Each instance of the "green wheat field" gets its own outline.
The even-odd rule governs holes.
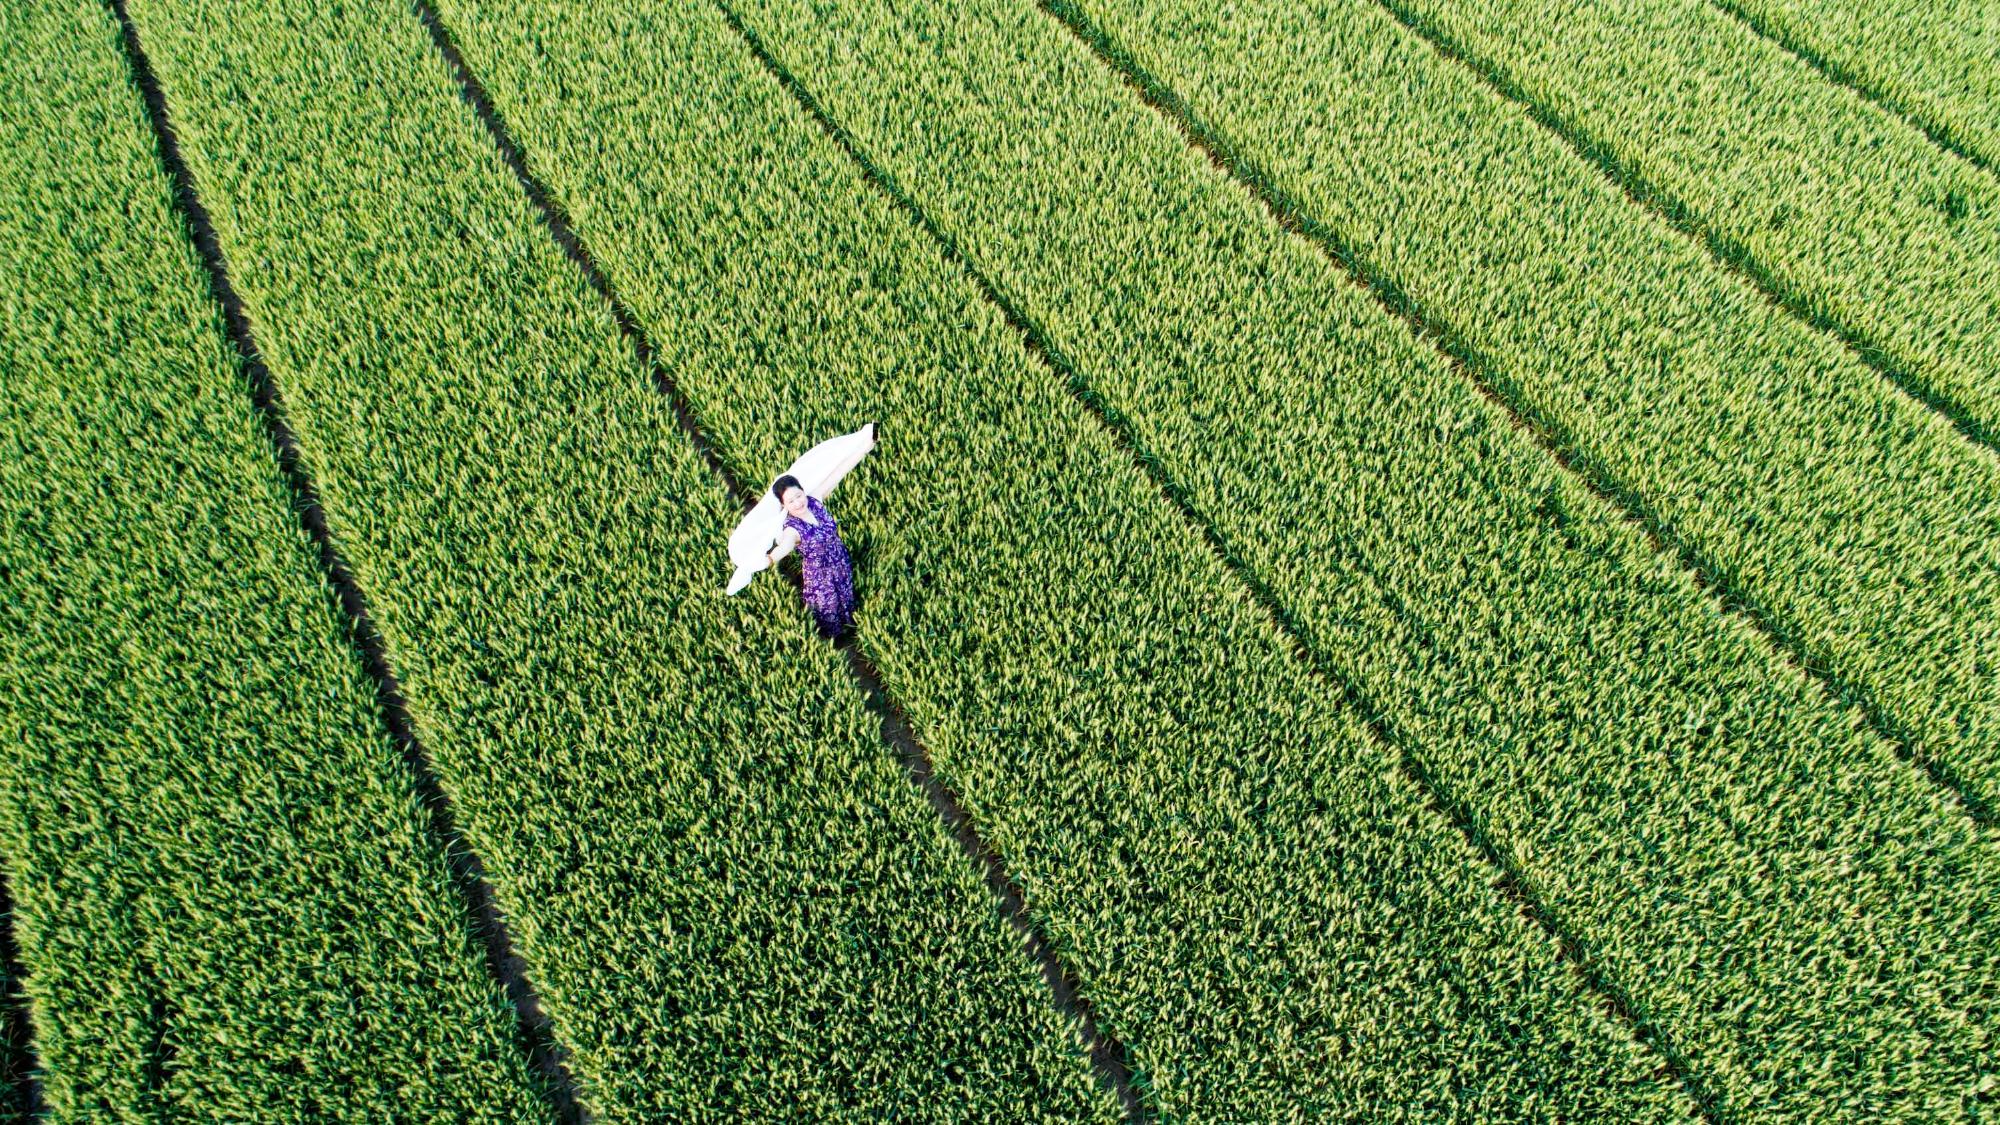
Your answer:
[[[2000,0],[63,0],[0,5],[0,1100],[11,1119],[68,1122],[1548,1122],[2000,1122]],[[883,441],[834,497],[862,601],[853,638],[826,644],[786,579],[725,598],[729,530],[793,455],[874,419]]]

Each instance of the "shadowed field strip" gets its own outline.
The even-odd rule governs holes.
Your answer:
[[[478,857],[466,846],[428,754],[417,737],[368,603],[332,534],[278,392],[232,282],[212,222],[199,197],[170,121],[164,95],[122,0],[110,0],[121,24],[122,40],[166,169],[175,183],[176,200],[221,308],[225,329],[272,443],[306,532],[314,544],[377,697],[390,736],[403,753],[468,906],[474,929],[485,945],[488,966],[512,1003],[531,1064],[544,1081],[559,1122],[574,1122],[579,1116],[574,1086],[548,1034],[547,1021],[493,897]]]
[[[1918,0],[1872,0],[1865,4],[1839,4],[1823,0],[1712,0],[1716,7],[1795,54],[1833,81],[1845,84],[1891,111],[1905,116],[1939,145],[1993,172],[2000,163],[2000,6],[1989,0],[1942,4]]]
[[[0,745],[0,827],[47,1111],[56,1119],[383,1120],[394,1116],[508,1123],[547,1116],[500,988],[485,974],[458,888],[339,615],[182,226],[109,12],[95,2],[16,5],[0,14],[0,84],[13,108],[0,125],[0,278],[9,382],[0,402]]]
[[[548,236],[416,18],[387,0],[333,8],[301,3],[134,4],[190,164],[338,540],[372,601],[414,722],[488,875],[591,1117],[721,1119],[779,1108],[808,1116],[901,1114],[929,1120],[1109,1119],[1115,1116],[979,881],[886,747],[834,651],[810,641],[794,593],[774,583],[734,602],[719,597],[718,546],[738,511],[678,430],[606,307]]]
[[[1972,1104],[1988,1039],[1978,1014],[1996,971],[1991,902],[2000,874],[1991,834],[1704,590],[1611,506],[1550,458],[1447,360],[1303,239],[1285,234],[1257,199],[1209,165],[1055,20],[1013,3],[847,5],[837,19],[802,2],[750,0],[743,19],[925,216],[1047,339],[1056,381],[1080,380],[1297,623],[1308,648],[1362,695],[1618,989],[1727,1108],[1796,1112],[1832,1097],[1921,1111]],[[1880,937],[1857,945],[1848,929],[1858,911]],[[1858,1059],[1842,1052],[1856,1036],[1875,1045]]]
[[[1624,0],[1608,5],[1574,5],[1551,0],[1382,0],[1401,20],[1486,79],[1643,202],[1698,239],[1796,316],[1836,336],[1893,383],[1945,414],[1971,438],[1992,448],[2000,438],[2000,181],[1935,148],[1917,129],[1837,87],[1701,0]]]
[[[454,1],[438,7],[534,171],[619,291],[725,461],[752,480],[799,442],[852,416],[885,419],[885,446],[839,503],[862,560],[862,647],[986,838],[993,841],[1102,1026],[1125,1043],[1154,1113],[1227,1119],[1335,1112],[1407,1119],[1456,1108],[1494,1118],[1562,1114],[1685,1118],[1693,1108],[1554,954],[1546,938],[1490,885],[1494,874],[1378,741],[1293,654],[1289,642],[1091,413],[1043,368],[973,282],[858,171],[713,11],[604,3],[558,18]]]
[[[1898,393],[1831,339],[1792,318],[1598,173],[1504,99],[1378,8],[1343,4],[1279,5],[1250,0],[1220,19],[1195,5],[1139,11],[1115,2],[1053,5],[1108,35],[1106,50],[1177,93],[1192,124],[1214,138],[1240,174],[1299,218],[1307,234],[1359,274],[1537,428],[1590,479],[1624,506],[1935,772],[1991,814],[2000,767],[2000,456],[1957,435],[1941,417]]]
[[[0,1118],[1,1123],[29,1122],[45,1111],[32,1043],[32,1027],[26,998],[22,990],[24,973],[20,966],[18,943],[14,934],[12,893],[4,877],[0,877],[0,1041]]]
[[[1002,294],[957,245],[888,176],[856,147],[855,141],[735,14],[725,7],[723,16],[764,66],[860,168],[868,182],[887,194],[967,274],[983,297],[998,307],[1036,360],[1065,379],[1070,393],[1113,435],[1117,444],[1248,591],[1281,632],[1319,672],[1327,676],[1343,701],[1360,709],[1371,735],[1395,750],[1398,766],[1406,780],[1419,787],[1432,807],[1460,830],[1483,858],[1500,870],[1493,886],[1527,918],[1546,928],[1557,943],[1556,956],[1571,964],[1606,1001],[1609,1015],[1631,1026],[1641,1042],[1665,1055],[1663,1074],[1693,1086],[1684,1060],[1635,1012],[1627,993],[1604,979],[1595,966],[1582,959],[1581,946],[1526,887],[1517,868],[1480,829],[1464,805],[1441,791],[1423,763],[1412,755],[1409,742],[1360,683],[1312,649],[1310,638],[1295,616],[1196,507],[1189,494],[1135,436],[1133,428],[1051,344],[1045,331]],[[1693,1091],[1705,1114],[1710,1099],[1696,1087]]]

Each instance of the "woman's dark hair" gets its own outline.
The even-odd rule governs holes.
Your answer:
[[[793,475],[787,474],[778,478],[772,486],[772,494],[782,502],[786,491],[796,486],[802,488],[801,482]]]

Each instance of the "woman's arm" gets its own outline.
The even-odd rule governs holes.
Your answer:
[[[792,551],[798,542],[798,533],[792,528],[786,527],[779,534],[776,544],[772,550],[766,553],[769,564],[775,567],[777,561]]]
[[[808,493],[824,502],[840,482],[875,446],[876,423],[871,422],[857,435],[851,449],[844,451],[844,455],[827,470],[822,478],[807,488]]]

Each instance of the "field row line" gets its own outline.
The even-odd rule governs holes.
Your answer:
[[[1867,82],[1845,66],[1800,42],[1780,28],[1753,13],[1735,0],[1707,0],[1713,7],[1736,20],[1753,33],[1797,58],[1827,80],[1850,90],[1864,100],[1899,118],[1922,133],[1935,145],[1989,174],[2000,176],[2000,171],[1985,156],[1959,139],[1951,128],[1934,120],[1931,116]]]
[[[1470,342],[1416,302],[1393,278],[1309,214],[1230,142],[1198,118],[1185,100],[1151,73],[1067,0],[1036,0],[1042,9],[1081,41],[1219,169],[1247,189],[1282,227],[1305,237],[1355,284],[1365,289],[1416,336],[1437,349],[1457,372],[1590,491],[1620,509],[1627,520],[1642,530],[1656,551],[1672,558],[1726,610],[1753,627],[1785,661],[1813,678],[1834,701],[1855,707],[1875,731],[1954,800],[1980,826],[2000,824],[1995,812],[1955,770],[1937,757],[1916,754],[1914,736],[1864,689],[1842,676],[1729,579],[1728,571],[1671,532],[1649,503],[1583,450],[1561,424],[1534,406],[1519,385],[1503,376]]]
[[[480,859],[465,840],[427,752],[417,736],[403,694],[365,596],[331,532],[301,448],[288,421],[281,393],[260,355],[253,328],[230,276],[217,234],[179,146],[162,86],[141,44],[125,0],[105,0],[119,23],[121,44],[159,149],[159,157],[173,184],[173,194],[223,316],[225,333],[249,382],[254,407],[265,428],[303,528],[313,544],[348,628],[349,638],[372,685],[390,737],[402,753],[428,817],[428,827],[440,845],[474,933],[483,946],[488,971],[502,987],[517,1017],[519,1033],[533,1069],[542,1077],[557,1120],[566,1124],[588,1122],[562,1048],[551,1033],[550,1023],[513,942]]]
[[[1377,0],[1399,23],[1424,40],[1443,58],[1464,67],[1620,188],[1634,203],[1661,218],[1672,228],[1701,245],[1717,263],[1750,283],[1774,306],[1807,325],[1833,337],[1858,360],[1912,400],[1942,416],[1966,439],[2000,454],[2000,435],[1961,403],[1910,368],[1865,332],[1830,312],[1815,310],[1807,297],[1765,265],[1747,247],[1699,218],[1685,201],[1652,182],[1605,141],[1532,96],[1490,59],[1484,58],[1404,0]],[[1984,168],[1979,159],[1953,148],[1948,150]]]
[[[1057,1010],[1074,1025],[1098,1079],[1114,1091],[1129,1121],[1147,1121],[1141,1090],[1144,1078],[1135,1078],[1128,1047],[1099,1028],[1088,1001],[1078,994],[1078,976],[1063,963],[1030,915],[1023,892],[996,849],[981,834],[956,794],[937,777],[930,751],[916,735],[901,706],[884,686],[878,671],[851,633],[838,642],[857,691],[881,723],[881,734],[969,860],[974,863],[1046,985]],[[707,465],[745,512],[755,504],[760,490],[750,489],[722,459],[672,375],[658,360],[658,350],[546,188],[529,168],[522,150],[430,0],[412,0],[411,7],[459,82],[463,98],[474,111],[552,237],[610,309],[620,329],[637,351],[641,365],[653,373],[655,388],[669,401],[683,435],[699,452]],[[799,574],[791,574],[790,583],[800,585]],[[775,64],[758,52],[767,67]]]
[[[1193,527],[1295,649],[1295,656],[1324,678],[1359,715],[1374,738],[1395,750],[1399,769],[1430,798],[1431,803],[1497,871],[1496,888],[1556,941],[1558,961],[1567,963],[1605,1003],[1607,1010],[1664,1059],[1668,1070],[1687,1088],[1708,1120],[1721,1121],[1717,1100],[1699,1079],[1691,1065],[1629,993],[1602,973],[1590,948],[1544,902],[1542,893],[1491,839],[1469,807],[1448,794],[1411,748],[1411,741],[1363,686],[1328,660],[1310,632],[1206,516],[1122,416],[1050,339],[1047,332],[992,281],[887,171],[878,166],[808,90],[770,51],[724,0],[714,1],[750,50],[860,169],[863,175],[931,237],[1022,338],[1027,350],[1059,377],[1180,515]],[[1429,632],[1391,592],[1381,591],[1393,612],[1422,638]],[[1150,89],[1126,79],[1148,104],[1156,104]],[[1362,562],[1372,579],[1376,577],[1372,563]]]
[[[1107,1027],[1128,1041],[1160,1114],[1224,1105],[1254,1118],[1274,1104],[1406,1106],[1413,1087],[1447,1100],[1465,1089],[1433,1068],[1368,1067],[1368,1056],[1429,1060],[1441,1030],[1485,1061],[1494,1105],[1542,1095],[1580,1104],[1648,1105],[1674,1118],[1698,1116],[1683,1089],[1575,973],[1550,969],[1556,943],[1495,888],[1496,873],[1298,653],[1184,519],[1133,487],[1127,452],[1026,349],[1005,317],[900,206],[868,184],[812,115],[748,53],[719,8],[667,15],[643,3],[611,0],[575,26],[463,0],[436,0],[528,157],[656,344],[732,468],[749,480],[857,404],[920,423],[907,450],[868,478],[856,499],[873,512],[933,510],[937,527],[998,525],[933,547],[920,527],[864,535],[863,556],[885,546],[895,562],[867,582],[891,600],[867,613],[861,639],[978,824],[999,847]],[[975,427],[1007,471],[939,490],[964,468],[960,426]],[[1019,535],[1024,559],[1072,560],[1039,580],[991,552]],[[1468,1016],[1440,1027],[1407,1002],[1411,989]],[[1104,529],[1122,509],[1133,551],[1103,551]],[[866,137],[832,91],[799,69],[843,125]],[[1281,899],[1214,895],[1216,884],[1277,889]],[[1027,29],[1074,46],[1030,9]],[[921,51],[892,68],[919,78],[928,57]],[[679,67],[683,75],[663,89],[644,74]],[[1535,997],[1530,1025],[1517,1023],[1522,993]],[[1610,1066],[1574,1066],[1580,1048]],[[1156,861],[1184,879],[1152,881]],[[1271,728],[1252,716],[1293,716]]]
[[[0,1115],[17,1111],[27,1120],[39,1119],[46,1111],[32,1041],[32,1021],[27,999],[21,985],[24,975],[14,925],[14,902],[5,863],[0,860],[0,977],[4,977],[4,987],[0,987]],[[20,1070],[12,1070],[18,1052]]]

